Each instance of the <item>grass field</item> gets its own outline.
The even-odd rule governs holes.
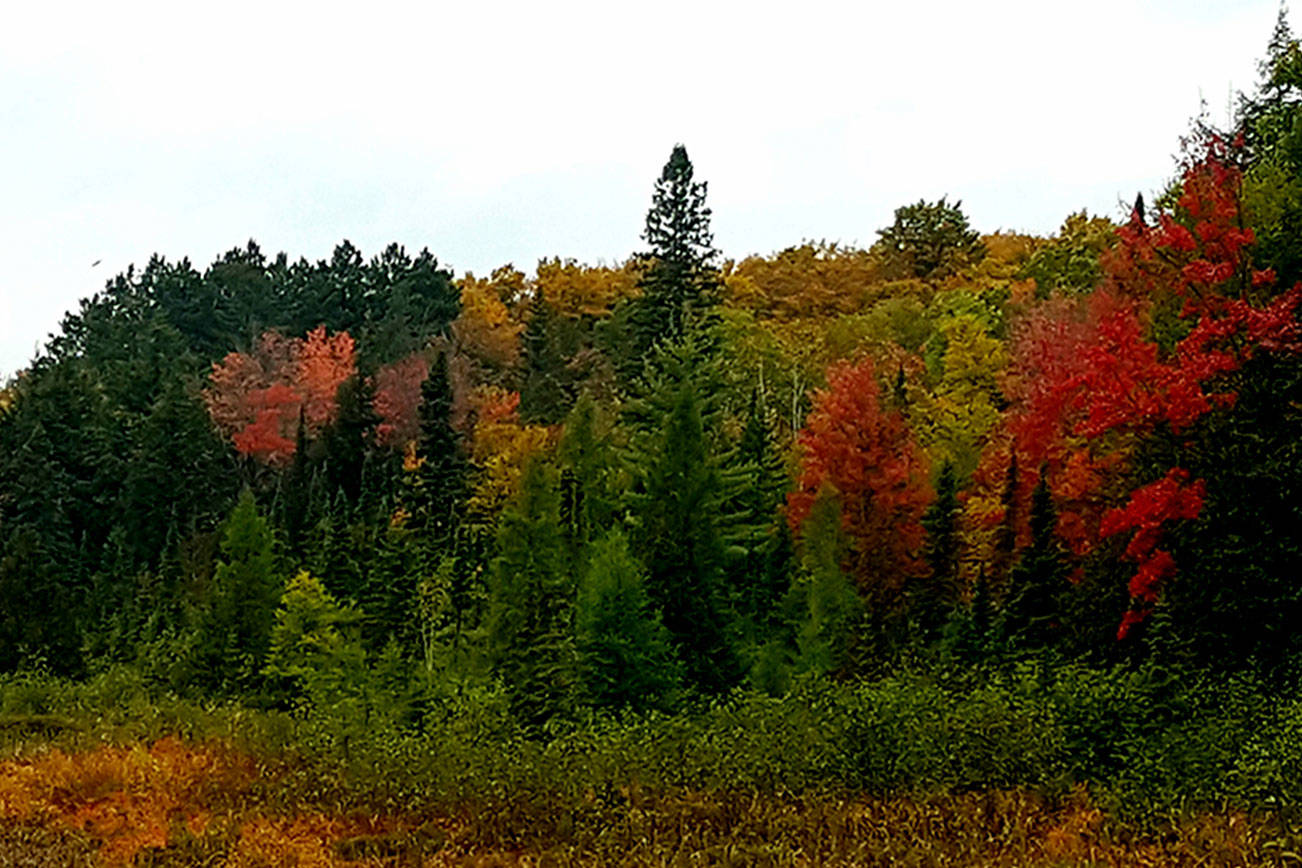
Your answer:
[[[499,799],[399,809],[387,804],[368,804],[365,794],[325,786],[315,795],[303,792],[308,770],[294,759],[259,760],[222,742],[188,743],[170,736],[148,743],[70,751],[27,743],[23,756],[0,762],[0,865],[136,865],[339,866],[365,865],[986,865],[1019,866],[1083,865],[1138,866],[1290,864],[1299,860],[1279,846],[1275,820],[1233,811],[1188,813],[1142,832],[1107,816],[1081,787],[1056,800],[1018,789],[871,799],[824,792],[795,795],[676,790],[649,792],[628,786],[587,793],[572,802]]]

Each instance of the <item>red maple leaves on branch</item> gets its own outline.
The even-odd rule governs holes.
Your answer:
[[[1156,227],[1144,223],[1137,214],[1118,233],[1118,244],[1103,257],[1104,285],[1084,303],[1047,305],[1024,320],[1014,341],[1014,366],[1008,389],[1014,405],[1006,424],[1027,477],[1016,485],[1019,502],[1028,498],[1038,467],[1045,470],[1059,510],[1058,531],[1073,553],[1083,557],[1109,536],[1131,533],[1124,557],[1138,566],[1129,583],[1132,606],[1118,630],[1122,638],[1148,614],[1164,583],[1176,573],[1172,553],[1160,547],[1161,534],[1172,522],[1197,518],[1205,499],[1205,484],[1176,466],[1158,481],[1127,492],[1122,474],[1139,440],[1161,432],[1180,434],[1216,408],[1233,406],[1236,396],[1227,378],[1258,350],[1297,351],[1302,345],[1296,314],[1302,285],[1257,306],[1249,299],[1274,284],[1274,273],[1251,268],[1252,231],[1242,225],[1238,203],[1240,174],[1215,142],[1206,157],[1186,169],[1174,212],[1159,214]],[[1165,349],[1154,333],[1159,320],[1168,340]]]

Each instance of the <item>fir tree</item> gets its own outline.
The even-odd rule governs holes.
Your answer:
[[[611,527],[615,521],[616,509],[614,492],[617,460],[609,441],[610,425],[601,421],[597,405],[587,394],[579,399],[567,418],[559,447],[561,467],[561,516],[566,537],[576,561],[589,543]]]
[[[495,671],[505,685],[512,712],[525,727],[535,732],[550,720],[566,714],[572,696],[575,665],[572,626],[574,585],[560,526],[559,503],[553,471],[539,459],[533,459],[525,471],[517,501],[502,515],[498,537],[498,555],[492,564],[488,621],[488,631]]]
[[[738,676],[737,665],[728,637],[731,629],[726,603],[724,581],[729,555],[725,531],[730,523],[728,491],[714,445],[722,441],[717,432],[721,415],[710,400],[709,367],[701,364],[701,351],[691,337],[686,342],[661,346],[649,367],[643,396],[629,405],[626,415],[633,427],[628,457],[633,483],[628,495],[636,551],[649,570],[648,590],[657,605],[686,665],[689,685],[710,692],[735,684]]]
[[[769,634],[781,621],[780,602],[789,585],[788,572],[792,555],[792,541],[789,527],[780,512],[790,481],[773,441],[772,431],[757,389],[753,389],[743,430],[736,453],[735,467],[741,472],[735,475],[734,531],[730,540],[739,551],[730,568],[738,613],[761,634]],[[758,634],[755,639],[762,641],[772,637]]]
[[[415,478],[416,501],[412,525],[424,532],[428,544],[433,548],[450,545],[457,524],[458,506],[464,496],[466,465],[459,436],[452,424],[453,399],[446,354],[440,352],[421,388],[420,431],[417,449],[421,463]]]
[[[374,390],[369,379],[356,374],[340,383],[336,399],[338,410],[336,417],[324,434],[327,486],[330,491],[342,491],[349,504],[357,504],[361,501],[365,466],[375,440],[375,430],[380,418],[374,409]]]
[[[675,658],[670,638],[646,591],[643,569],[630,552],[627,537],[618,528],[592,543],[579,591],[575,626],[581,675],[587,700],[595,706],[641,708],[663,706],[673,694],[680,678],[680,665]]]
[[[280,581],[276,570],[273,535],[269,525],[259,512],[252,493],[246,489],[224,526],[220,546],[221,557],[215,571],[208,599],[198,614],[194,663],[197,680],[209,687],[225,693],[247,693],[257,688],[266,661],[274,615],[280,593]]]
[[[862,615],[862,603],[852,583],[842,569],[840,561],[844,546],[840,525],[840,505],[836,497],[825,493],[818,498],[803,526],[800,576],[792,587],[789,609],[795,614],[798,654],[797,667],[806,672],[847,674],[853,667],[853,632]]]
[[[567,402],[561,377],[564,361],[557,349],[554,335],[556,315],[539,285],[535,289],[529,305],[529,317],[522,339],[524,354],[524,379],[520,392],[520,416],[525,423],[554,424],[564,416]]]
[[[300,409],[294,457],[282,483],[281,506],[282,520],[286,535],[289,551],[296,555],[303,551],[303,545],[310,519],[311,471],[304,415]]]
[[[1061,598],[1066,588],[1066,568],[1060,543],[1055,530],[1056,512],[1043,470],[1033,494],[1030,515],[1031,543],[1010,575],[1010,592],[1004,611],[1004,634],[1013,645],[1025,648],[1042,648],[1052,643],[1061,633]]]
[[[958,602],[958,482],[952,463],[947,461],[942,466],[936,485],[936,498],[924,514],[922,521],[927,536],[926,551],[928,575],[914,584],[911,603],[915,622],[921,634],[918,638],[929,642],[941,627]]]

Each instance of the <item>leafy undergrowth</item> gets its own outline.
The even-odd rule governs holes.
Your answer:
[[[648,792],[632,786],[587,793],[574,802],[549,802],[545,799],[485,800],[405,811],[367,810],[364,795],[324,786],[327,798],[300,797],[303,769],[290,773],[295,760],[259,761],[221,741],[190,743],[171,737],[132,746],[103,746],[72,752],[47,747],[0,763],[0,865],[219,865],[252,866],[692,864],[743,865],[1254,865],[1290,857],[1272,846],[1272,822],[1240,812],[1193,813],[1142,835],[1105,815],[1082,788],[1052,801],[1028,791],[1004,790],[872,799],[826,793],[781,796],[683,790]]]

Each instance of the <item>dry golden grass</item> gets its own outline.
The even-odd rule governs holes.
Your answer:
[[[276,805],[296,804],[283,781],[228,746],[216,743],[188,745],[170,737],[147,746],[98,748],[75,754],[50,749],[23,759],[0,762],[0,865],[117,866],[133,865],[320,866],[516,865],[1043,866],[1225,866],[1271,864],[1267,819],[1229,812],[1190,815],[1155,834],[1139,835],[1105,816],[1082,788],[1064,799],[1048,800],[1024,790],[882,799],[830,795],[779,796],[716,792],[647,793],[635,787],[590,794],[577,804],[550,804],[542,797],[395,813],[335,813],[322,804],[273,809],[265,796],[274,792]]]

